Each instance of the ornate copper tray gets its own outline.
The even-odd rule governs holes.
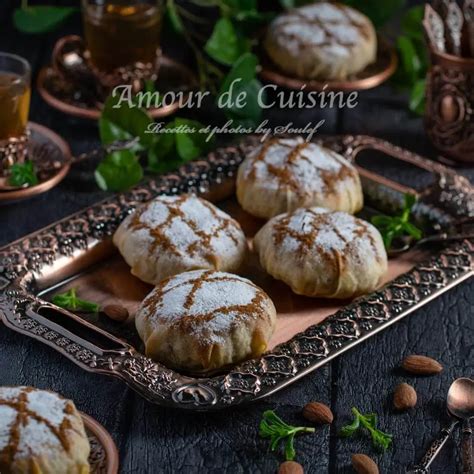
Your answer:
[[[349,302],[320,301],[291,295],[280,283],[263,279],[258,281],[276,300],[279,320],[270,351],[258,359],[248,361],[213,376],[201,377],[179,373],[149,359],[140,352],[141,345],[131,324],[114,323],[99,315],[79,317],[48,302],[52,294],[69,286],[78,286],[85,297],[92,296],[99,303],[118,300],[133,310],[150,288],[132,277],[123,261],[112,247],[110,237],[122,219],[138,205],[158,195],[194,192],[201,194],[242,218],[244,228],[251,236],[259,224],[244,216],[232,199],[236,171],[246,151],[256,146],[259,137],[249,136],[232,145],[217,149],[205,159],[188,164],[172,174],[163,175],[147,181],[128,192],[107,199],[0,249],[0,318],[7,327],[49,345],[84,369],[120,378],[149,401],[163,405],[198,410],[221,409],[263,398],[279,390],[406,316],[416,309],[474,274],[474,243],[468,240],[434,250],[410,253],[391,261],[386,285],[374,293]],[[429,230],[448,227],[468,216],[474,217],[474,189],[467,180],[448,168],[380,140],[364,136],[343,136],[321,139],[324,144],[365,168],[360,168],[368,213],[373,205],[380,211],[391,212],[401,204],[404,192],[415,192],[419,198],[414,212],[415,218]],[[408,165],[421,174],[404,173],[414,181],[414,186],[396,183],[382,175],[396,160],[395,175],[402,175]]]

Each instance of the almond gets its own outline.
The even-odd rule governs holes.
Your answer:
[[[395,409],[400,410],[406,410],[412,408],[416,405],[417,401],[417,394],[414,388],[410,385],[406,383],[400,383],[395,389],[394,393],[393,402]]]
[[[420,355],[410,355],[405,358],[402,362],[402,368],[408,372],[413,374],[422,375],[430,375],[440,373],[443,369],[442,365],[437,361],[429,357],[424,356]]]
[[[310,402],[305,405],[302,412],[303,416],[308,420],[314,423],[321,424],[331,424],[334,418],[333,414],[330,408],[326,405],[322,403],[318,402]]]
[[[379,474],[379,470],[377,465],[371,458],[364,454],[353,454],[352,457],[352,465],[357,474]]]
[[[298,463],[294,461],[286,461],[280,465],[278,472],[278,474],[303,474],[304,472],[303,467]]]
[[[122,322],[127,320],[129,316],[129,313],[127,309],[123,306],[116,304],[109,304],[111,305],[106,305],[103,309],[104,313],[111,319],[115,321]]]

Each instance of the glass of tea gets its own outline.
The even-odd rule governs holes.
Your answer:
[[[17,162],[23,162],[26,156],[27,144],[27,126],[31,92],[30,85],[31,71],[29,63],[25,59],[13,54],[0,52],[0,176],[4,176],[12,165]]]
[[[89,52],[92,65],[99,71],[103,73],[112,73],[118,69],[138,63],[153,64],[157,61],[157,51],[160,45],[160,37],[163,9],[162,0],[82,0],[82,10],[85,40]]]

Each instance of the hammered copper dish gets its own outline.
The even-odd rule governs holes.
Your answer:
[[[370,89],[378,86],[388,80],[393,74],[397,67],[397,56],[395,50],[385,39],[378,37],[378,45],[376,61],[357,74],[345,80],[327,80],[329,81],[304,79],[296,77],[292,77],[278,68],[267,56],[263,51],[259,54],[262,65],[260,76],[263,80],[289,89],[311,91],[321,92],[322,91],[342,91],[346,92]]]
[[[28,151],[28,158],[37,164],[41,163],[42,160],[47,160],[57,165],[37,173],[39,182],[37,185],[21,188],[14,188],[8,185],[6,179],[0,180],[0,205],[29,198],[45,192],[49,190],[61,182],[67,174],[70,168],[71,152],[68,144],[57,134],[48,128],[29,121],[28,128],[30,132]]]
[[[111,244],[111,236],[124,217],[139,205],[161,194],[198,193],[217,203],[239,219],[248,235],[252,235],[262,223],[244,214],[233,198],[236,171],[245,154],[256,146],[260,137],[247,136],[235,144],[219,148],[209,154],[207,158],[189,163],[175,172],[150,179],[128,192],[109,198],[0,249],[0,318],[7,327],[47,344],[84,369],[120,378],[149,401],[162,405],[197,410],[221,409],[267,397],[389,326],[474,274],[474,242],[467,240],[443,247],[409,253],[391,261],[385,286],[371,294],[352,301],[326,301],[295,296],[281,283],[261,274],[252,262],[246,272],[274,297],[278,313],[278,324],[268,352],[261,357],[206,377],[176,372],[148,358],[140,352],[142,346],[131,321],[125,324],[116,323],[99,314],[80,317],[48,302],[54,294],[73,286],[80,288],[80,294],[101,304],[118,303],[127,307],[132,313],[150,288],[131,275],[129,269]],[[467,180],[450,169],[378,139],[365,136],[343,136],[321,139],[324,144],[360,165],[368,157],[370,163],[380,163],[379,173],[367,165],[360,169],[368,212],[375,207],[380,212],[392,212],[400,207],[405,192],[415,193],[419,198],[414,213],[415,221],[427,229],[447,228],[468,216],[474,217],[474,189]],[[414,166],[420,174],[415,176],[414,183],[399,184],[380,174],[387,168],[389,158],[400,162],[397,177],[406,166]]]
[[[107,430],[94,419],[86,414],[81,413],[85,429],[90,443],[91,449],[89,457],[89,462],[91,469],[91,474],[117,474],[119,466],[119,457],[117,448],[113,440]]]
[[[52,107],[68,115],[80,118],[95,120],[99,119],[103,105],[102,101],[92,102],[82,90],[66,80],[52,67],[43,67],[38,74],[37,87],[42,98]],[[160,73],[157,82],[157,90],[166,92],[172,88],[178,90],[190,90],[197,86],[197,81],[193,72],[182,64],[166,56],[161,56]],[[161,118],[174,114],[179,108],[179,101],[156,108],[152,108],[147,111],[152,118]],[[183,99],[186,100],[186,92]]]

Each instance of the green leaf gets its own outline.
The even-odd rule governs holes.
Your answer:
[[[177,117],[176,119],[166,125],[165,129],[171,131],[166,133],[160,133],[154,143],[148,152],[148,166],[151,171],[160,173],[172,170],[177,168],[184,163],[200,156],[206,152],[213,146],[214,140],[210,140],[206,142],[207,134],[198,132],[205,127],[200,122],[192,120]]]
[[[215,25],[212,33],[204,48],[209,56],[216,61],[222,64],[230,66],[246,51],[250,48],[250,43],[243,38],[239,37],[235,28],[230,19],[226,18],[221,18]]]
[[[75,7],[63,7],[45,6],[39,6],[29,7],[22,9],[16,9],[14,12],[13,19],[15,27],[21,32],[33,34],[47,32],[53,30],[66,20],[70,16],[79,9]]]
[[[258,59],[253,53],[244,53],[237,61],[224,80],[216,100],[228,118],[234,120],[235,124],[239,124],[246,127],[251,127],[256,125],[261,117],[262,112],[257,99],[263,85],[256,78],[256,70],[258,63]],[[244,99],[241,104],[237,105],[237,99],[241,93]]]
[[[174,0],[167,0],[166,7],[166,14],[170,24],[175,32],[180,33],[184,32],[184,26],[180,17],[177,12]]]
[[[77,291],[75,288],[71,288],[70,290],[64,293],[55,295],[52,299],[52,303],[56,305],[65,309],[76,311],[82,311],[87,312],[96,313],[100,310],[100,306],[96,303],[81,299],[77,297]]]
[[[422,23],[424,15],[424,6],[420,5],[409,9],[402,18],[401,23],[401,31],[406,35],[413,39],[424,40],[424,35],[422,27]]]
[[[410,94],[409,105],[409,109],[413,112],[419,115],[423,115],[424,113],[426,102],[426,79],[420,79],[415,82],[412,89]]]
[[[346,0],[342,2],[360,11],[369,17],[376,27],[380,27],[393,17],[397,12],[401,11],[407,1],[405,0]]]
[[[118,140],[124,140],[139,136],[141,149],[151,145],[154,138],[152,134],[147,134],[146,132],[152,120],[145,111],[137,107],[132,107],[126,102],[120,102],[120,97],[117,93],[116,97],[110,96],[106,101],[99,122],[99,128],[102,144],[109,144]]]
[[[421,62],[413,42],[408,36],[400,36],[397,40],[397,50],[399,54],[400,62],[400,68],[403,75],[408,83],[412,84],[416,82],[421,70]]]
[[[122,150],[108,155],[99,165],[95,172],[95,178],[98,185],[101,189],[109,191],[121,191],[126,190],[139,183],[143,176],[143,170],[136,155],[131,150]]]
[[[417,198],[416,195],[409,193],[405,193],[404,196],[404,208],[410,210],[411,210],[416,203],[417,202]]]
[[[29,160],[22,163],[17,163],[13,165],[10,170],[10,174],[8,182],[12,186],[21,187],[26,185],[31,186],[38,184],[38,180],[33,162]]]

